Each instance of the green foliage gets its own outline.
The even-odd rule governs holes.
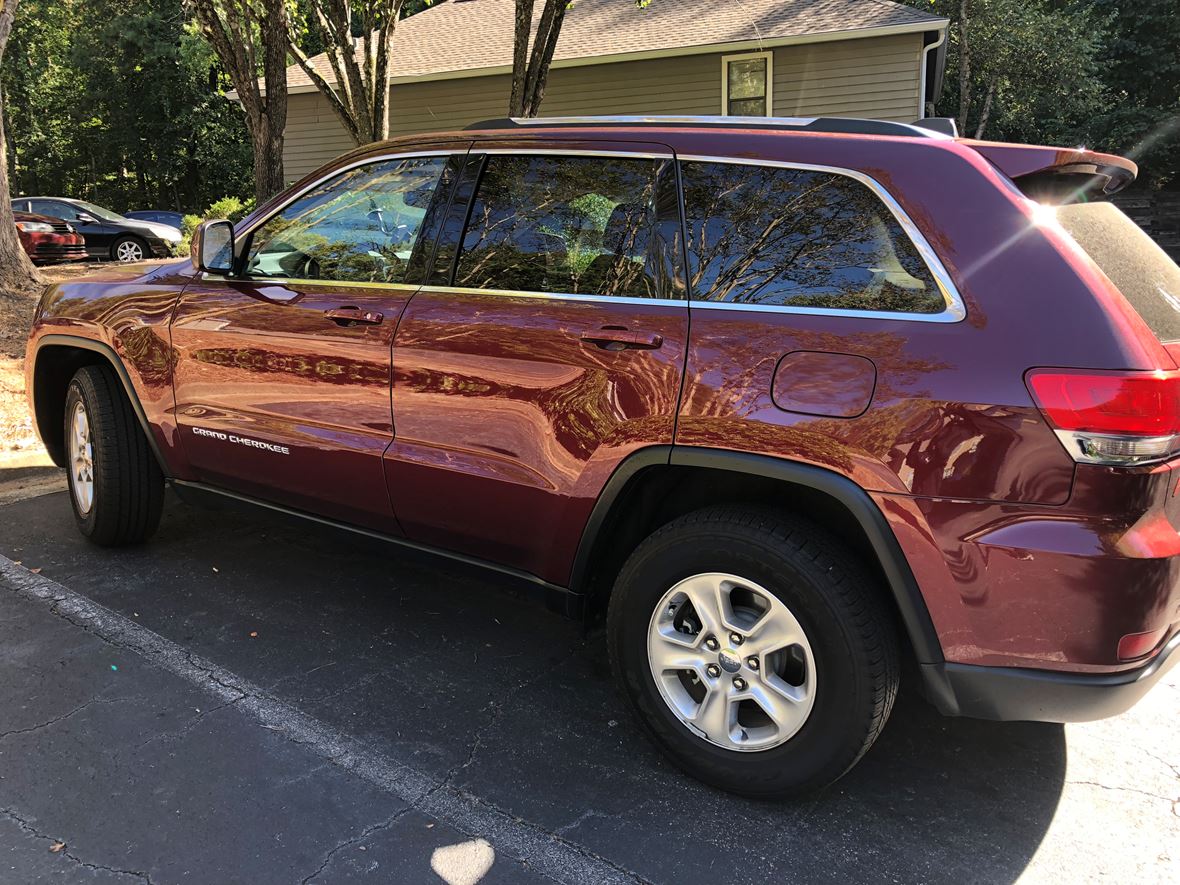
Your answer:
[[[209,205],[202,215],[190,214],[184,215],[181,226],[182,239],[176,248],[176,254],[188,254],[193,233],[201,222],[208,219],[227,219],[236,223],[254,210],[256,203],[252,196],[244,199],[234,196],[226,196],[216,200]]]
[[[84,198],[120,211],[148,208],[192,209],[224,193],[245,193],[251,190],[250,150],[241,110],[224,97],[226,82],[210,49],[187,20],[180,0],[142,0],[132,6],[121,0],[23,0],[16,22],[3,71],[13,194],[49,193]]]
[[[1149,186],[1180,185],[1180,17],[1175,11],[1175,0],[1143,0],[1134,4],[1116,0],[967,0],[900,0],[910,5],[951,19],[945,83],[935,111],[940,115],[958,117],[963,134],[997,140],[1057,144],[1076,144],[1133,157],[1141,166],[1140,180]],[[959,77],[963,46],[960,20],[964,5],[967,10],[967,42],[970,75],[964,102]]]

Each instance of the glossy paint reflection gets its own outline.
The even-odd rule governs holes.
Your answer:
[[[387,466],[391,491],[398,503],[398,515],[410,537],[517,567],[557,582],[565,581],[589,511],[611,472],[624,457],[644,445],[671,444],[687,336],[687,307],[673,303],[638,304],[424,290],[415,296],[398,331],[393,396],[397,433]],[[580,340],[581,332],[608,325],[653,332],[664,338],[659,349],[610,351]]]

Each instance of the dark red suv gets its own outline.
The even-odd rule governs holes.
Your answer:
[[[833,781],[864,755],[887,721],[905,660],[943,713],[1001,719],[1086,720],[1124,711],[1161,675],[1180,643],[1180,270],[1103,196],[1135,177],[1132,162],[1087,151],[976,142],[909,125],[855,120],[592,119],[491,122],[464,132],[406,138],[357,150],[307,178],[239,224],[208,222],[194,240],[194,259],[142,271],[113,271],[49,288],[38,310],[28,346],[28,386],[44,445],[69,472],[73,510],[84,535],[103,545],[144,541],[158,524],[165,479],[183,496],[243,500],[482,566],[533,587],[564,614],[606,617],[610,652],[622,690],[660,746],[688,772],[730,791],[776,797]]]

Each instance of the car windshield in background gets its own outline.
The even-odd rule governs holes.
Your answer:
[[[80,210],[86,212],[104,221],[121,221],[126,220],[124,217],[107,209],[85,201],[77,200],[71,202]]]
[[[1055,212],[1057,220],[1124,295],[1162,343],[1180,341],[1180,267],[1133,221],[1113,204],[1102,202],[1061,206]]]

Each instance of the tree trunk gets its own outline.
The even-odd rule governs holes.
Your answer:
[[[957,124],[959,132],[966,132],[967,120],[970,104],[971,93],[970,82],[970,50],[968,34],[969,0],[960,0],[959,41],[959,108]]]
[[[40,282],[39,275],[20,243],[13,215],[8,175],[7,145],[4,128],[3,110],[0,106],[0,287],[11,290],[28,288]],[[10,36],[18,0],[0,0],[0,70],[3,64],[3,55]]]
[[[509,117],[524,117],[525,85],[527,77],[529,40],[532,26],[533,0],[516,0],[515,5],[514,45],[512,81],[509,105]]]
[[[284,189],[283,152],[284,137],[282,129],[276,131],[269,117],[264,115],[255,123],[247,126],[251,137],[254,166],[255,192],[256,201],[259,206]]]
[[[989,83],[988,87],[984,100],[978,125],[974,135],[974,139],[982,139],[989,118],[996,86],[996,81],[994,77]]]

